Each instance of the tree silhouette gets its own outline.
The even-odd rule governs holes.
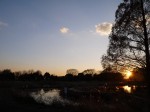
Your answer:
[[[116,65],[115,69],[120,70],[127,68],[127,69],[140,68],[144,68],[146,72],[146,78],[148,86],[148,94],[150,95],[150,46],[150,0],[124,0],[118,7],[117,11],[116,9],[116,14],[115,23],[112,28],[112,31],[109,37],[109,46],[107,52],[107,54],[102,56],[102,61],[103,67],[107,67],[110,66],[113,68]],[[148,102],[149,107],[150,106],[150,102]],[[150,96],[148,96],[149,100]]]
[[[50,75],[47,71],[44,75],[44,80],[50,80]]]
[[[76,69],[68,69],[66,72],[66,74],[78,75],[78,70]]]
[[[6,69],[2,71],[1,70],[0,76],[0,80],[15,80],[14,72],[13,74],[10,69]]]
[[[42,80],[43,79],[42,72],[38,70],[38,71],[35,72],[30,76],[31,80],[36,80],[34,81]]]
[[[66,74],[65,77],[66,80],[70,81],[74,80],[74,75],[72,74]]]
[[[99,78],[100,77],[99,79],[102,81],[111,81],[116,82],[114,81],[119,81],[119,82],[123,80],[123,75],[122,74],[118,72],[114,72],[106,71],[105,70],[100,74]]]
[[[126,67],[129,68],[136,68],[134,67],[141,68],[146,68],[147,72],[147,76],[150,77],[149,75],[150,67],[150,56],[149,52],[150,38],[150,19],[149,21],[150,15],[150,0],[124,0],[124,2],[119,5],[117,10],[116,11],[116,16],[115,23],[112,28],[112,32],[109,37],[109,46],[107,52],[107,54],[102,56],[102,64],[104,68],[106,68],[110,66],[113,68],[112,66],[119,66],[115,68],[119,70]]]
[[[86,69],[88,70],[84,70],[83,73],[85,75],[89,74],[94,75],[96,73],[95,70],[96,69]]]
[[[78,80],[85,80],[85,77],[83,73],[78,73]]]

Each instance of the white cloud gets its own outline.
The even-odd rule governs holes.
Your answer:
[[[112,23],[105,22],[100,24],[95,25],[96,30],[96,34],[97,33],[103,36],[106,36],[110,34],[112,26]]]
[[[4,22],[0,21],[0,30],[3,28],[8,26],[8,24]]]
[[[62,27],[60,30],[61,33],[65,34],[69,32],[69,28],[65,27]]]

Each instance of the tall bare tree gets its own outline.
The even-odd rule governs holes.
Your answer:
[[[109,46],[107,52],[107,54],[102,56],[102,64],[104,68],[106,68],[110,66],[115,66],[116,69],[120,69],[126,67],[134,68],[136,67],[141,68],[145,68],[147,72],[147,77],[149,77],[150,78],[149,70],[150,71],[150,23],[150,0],[124,0],[118,7],[118,8],[115,15],[116,16],[115,23],[112,28],[112,32],[109,36]]]

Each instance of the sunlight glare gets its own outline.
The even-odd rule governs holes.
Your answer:
[[[127,86],[123,86],[123,88],[127,93],[131,93],[131,87]]]
[[[131,77],[132,73],[131,71],[126,71],[125,73],[125,77],[123,78],[128,79]]]

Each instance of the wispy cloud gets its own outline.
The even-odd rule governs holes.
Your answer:
[[[106,36],[110,34],[112,26],[112,23],[105,22],[100,24],[95,25],[96,30],[96,34],[97,33],[103,36]]]
[[[8,23],[7,23],[0,21],[0,30],[3,28],[8,26]]]
[[[60,30],[61,33],[65,34],[69,32],[69,28],[65,27],[62,27]]]

